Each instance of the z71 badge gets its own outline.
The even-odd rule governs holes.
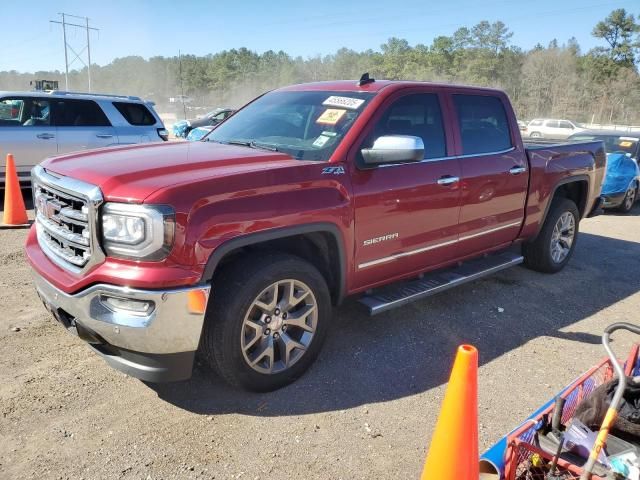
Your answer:
[[[338,167],[327,167],[323,168],[322,173],[323,175],[327,174],[332,175],[330,174],[337,175],[343,175],[345,172],[344,167],[340,166],[336,166]]]

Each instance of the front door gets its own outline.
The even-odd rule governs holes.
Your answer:
[[[513,135],[514,127],[509,123],[504,101],[499,96],[464,94],[453,94],[452,99],[458,122],[462,191],[458,249],[461,257],[488,250],[512,241],[517,237],[523,222],[529,175],[526,154],[517,144]]]
[[[47,157],[57,153],[56,130],[50,120],[50,100],[33,97],[3,97],[0,101],[0,151],[1,165],[0,175],[4,179],[4,159],[8,153],[13,153],[19,176],[26,178],[33,167]]]
[[[456,248],[460,191],[458,179],[461,175],[459,160],[449,157],[449,149],[453,147],[453,137],[447,138],[440,95],[412,89],[411,93],[401,93],[389,99],[372,120],[350,162],[355,211],[355,288],[361,288],[425,269],[434,265],[452,260],[456,257]],[[382,135],[408,135],[421,137],[425,146],[424,161],[417,162],[364,166],[360,153],[361,148],[370,148],[374,141]]]

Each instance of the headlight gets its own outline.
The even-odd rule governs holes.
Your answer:
[[[103,245],[107,254],[116,257],[149,260],[161,260],[167,256],[173,244],[175,227],[175,216],[172,208],[164,205],[149,205],[114,203],[106,203],[102,211],[102,235]]]

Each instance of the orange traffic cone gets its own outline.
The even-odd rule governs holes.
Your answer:
[[[463,345],[458,348],[456,357],[431,443],[422,474],[421,480],[479,480],[478,434],[477,388],[478,352],[473,346]]]
[[[15,165],[13,154],[7,154],[6,160],[5,179],[4,217],[3,223],[0,227],[9,228],[15,228],[29,225],[27,214],[23,198]]]

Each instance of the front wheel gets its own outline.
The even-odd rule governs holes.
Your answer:
[[[242,260],[223,273],[214,284],[203,335],[202,349],[209,364],[230,384],[252,391],[271,391],[291,383],[304,373],[318,356],[331,320],[331,304],[329,290],[324,278],[314,266],[295,256],[283,254],[265,254],[250,256]]]
[[[622,203],[618,208],[619,211],[623,213],[629,213],[633,207],[637,198],[638,191],[638,187],[635,183],[631,186],[630,186],[626,193]]]
[[[560,271],[568,262],[574,251],[578,234],[579,212],[574,202],[566,198],[558,198],[553,201],[540,233],[534,241],[523,245],[523,253],[526,266],[534,270],[547,273],[554,273]]]

